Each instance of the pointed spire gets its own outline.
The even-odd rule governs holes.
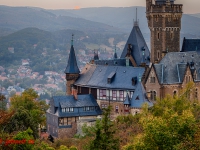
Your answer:
[[[67,66],[65,70],[65,73],[70,73],[75,74],[80,73],[79,69],[77,64],[76,57],[73,45],[73,38],[74,34],[72,34],[71,47],[69,57]]]
[[[114,59],[115,59],[119,58],[117,56],[116,48],[116,44],[115,47]]]

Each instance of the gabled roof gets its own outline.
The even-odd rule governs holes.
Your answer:
[[[74,49],[73,44],[71,46],[69,57],[67,66],[64,73],[69,73],[76,74],[80,73],[77,63]]]
[[[147,99],[146,92],[141,82],[138,82],[138,83],[135,90],[131,100],[131,107],[134,108],[141,108],[144,103],[146,103],[150,106],[149,107],[153,106],[153,103]]]
[[[184,37],[181,51],[183,52],[192,51],[196,51],[200,52],[200,39],[187,39]]]
[[[143,75],[145,70],[145,68],[139,67],[133,67],[127,66],[129,67],[121,66],[102,66],[91,64],[87,64],[83,70],[82,71],[79,78],[75,83],[75,85],[85,87],[101,88],[120,89],[135,89],[135,85],[132,85],[132,78],[135,77],[139,77],[139,75]],[[109,84],[107,81],[108,76],[113,72],[115,72],[115,76],[113,79],[112,83]]]
[[[145,60],[147,65],[149,64],[150,60],[149,61],[150,53],[150,52],[148,48],[144,38],[138,25],[136,24],[135,24],[132,30],[125,46],[123,51],[121,55],[121,58],[125,58],[127,53],[128,45],[129,44],[131,44],[132,48],[132,56],[134,59],[138,67],[142,62],[142,50],[144,47],[145,51]]]
[[[124,104],[125,105],[130,105],[131,103],[130,102],[130,98],[128,93],[128,91],[125,99]]]
[[[195,72],[196,69],[197,76],[197,80],[200,80],[200,56],[197,52],[193,51],[190,52],[173,52],[167,53],[165,57],[161,60],[159,64],[154,64],[155,71],[158,78],[160,84],[178,84],[183,82],[185,75],[186,70],[189,66],[189,70],[190,68],[191,72]],[[192,64],[192,69],[191,67]]]

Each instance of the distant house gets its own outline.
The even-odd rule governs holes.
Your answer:
[[[8,47],[8,50],[10,53],[14,53],[14,47]]]
[[[75,133],[76,135],[77,129],[77,125],[79,121],[84,120],[92,121],[96,120],[98,116],[102,114],[102,112],[94,97],[90,94],[86,94],[88,95],[81,95],[73,96],[75,95],[63,96],[54,96],[50,101],[50,107],[48,111],[47,112],[47,123],[48,133],[53,136],[56,137],[60,137],[60,138],[65,136],[69,137],[73,137]]]
[[[28,65],[29,65],[29,61],[27,60],[22,60],[22,64],[23,66]]]

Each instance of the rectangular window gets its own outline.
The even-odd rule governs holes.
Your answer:
[[[150,83],[155,83],[155,77],[150,77]]]
[[[94,106],[90,107],[90,110],[94,111],[94,107],[92,107]]]
[[[106,104],[102,104],[101,107],[102,109],[107,108],[107,105]]]
[[[117,97],[117,91],[113,90],[112,93],[112,97],[115,98]]]
[[[66,125],[71,125],[72,123],[72,118],[68,118],[68,124]]]
[[[67,118],[64,118],[64,125],[67,125],[68,123]]]
[[[71,107],[69,111],[72,112],[75,110],[72,108]]]
[[[115,110],[118,114],[119,108],[119,106],[115,106]]]
[[[123,101],[124,99],[124,91],[119,91],[119,95],[120,101]]]
[[[99,92],[100,90],[100,97],[106,97],[106,90],[102,89],[104,90],[100,89]]]
[[[90,107],[86,107],[86,110],[89,111],[90,111]]]

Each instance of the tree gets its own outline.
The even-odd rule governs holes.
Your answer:
[[[180,95],[175,97],[169,96],[161,100],[157,100],[156,104],[149,110],[147,106],[144,106],[140,119],[140,124],[142,125],[143,131],[142,133],[138,134],[134,137],[134,141],[132,143],[128,144],[123,148],[126,150],[147,150],[151,149],[158,150],[164,149],[165,150],[184,150],[191,149],[195,150],[200,149],[199,138],[200,133],[199,122],[195,116],[195,114],[199,114],[199,109],[199,104],[194,101],[188,100],[188,96],[189,92],[192,92],[192,86],[189,84],[186,88]]]
[[[0,110],[6,110],[6,97],[0,93]]]
[[[45,125],[46,118],[45,115],[46,111],[48,108],[44,101],[38,101],[38,96],[36,92],[32,89],[28,89],[24,91],[21,96],[15,95],[15,96],[11,98],[11,106],[10,110],[13,111],[15,111],[15,113],[12,117],[9,123],[7,124],[6,129],[9,133],[16,131],[24,131],[28,129],[30,126],[30,128],[33,132],[33,135],[35,138],[38,137],[38,129],[39,125]]]
[[[114,122],[111,121],[109,115],[110,117],[111,107],[109,107],[103,110],[103,116],[102,120],[98,120],[96,121],[94,135],[95,135],[94,140],[92,140],[88,146],[87,145],[86,149],[93,150],[118,150],[119,148],[119,142],[118,138],[114,137],[116,130],[114,126]]]

